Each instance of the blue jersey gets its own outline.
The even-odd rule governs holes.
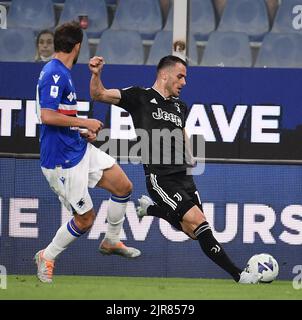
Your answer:
[[[37,114],[40,119],[41,109],[50,109],[68,116],[77,116],[77,103],[75,91],[72,81],[70,71],[59,59],[53,59],[45,65],[40,74],[37,89]],[[84,155],[87,147],[87,142],[79,134],[78,128],[57,126],[41,124],[40,129],[40,156],[41,166],[49,169],[53,169],[57,166],[62,166],[62,168],[71,168],[80,162]]]

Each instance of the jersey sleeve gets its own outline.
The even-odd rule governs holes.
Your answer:
[[[66,84],[66,80],[64,74],[56,74],[54,75],[50,73],[45,73],[41,79],[38,84],[39,102],[41,108],[45,108],[54,110],[58,110],[59,106],[61,102],[63,93],[65,89]]]
[[[139,102],[139,96],[141,88],[137,87],[130,87],[128,88],[120,89],[121,94],[121,98],[119,104],[117,105],[130,113],[132,113],[132,111],[138,108],[140,103]]]

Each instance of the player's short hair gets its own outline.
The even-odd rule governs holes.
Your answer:
[[[164,68],[173,66],[177,63],[181,63],[182,64],[186,67],[187,67],[187,63],[182,59],[176,56],[170,55],[163,57],[159,62],[157,66],[157,72]]]
[[[54,38],[54,46],[55,52],[61,52],[70,53],[74,47],[77,43],[82,43],[83,37],[83,32],[78,21],[71,21],[71,22],[67,22],[57,27],[55,31]]]

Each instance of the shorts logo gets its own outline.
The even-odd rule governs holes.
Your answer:
[[[181,201],[182,200],[182,196],[178,193],[176,193],[176,195],[175,193],[173,197],[177,199],[177,201]]]
[[[80,208],[82,208],[85,203],[84,199],[83,198],[81,199],[79,200],[81,201],[77,202],[77,206]]]

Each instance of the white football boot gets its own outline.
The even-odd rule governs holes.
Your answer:
[[[245,284],[257,284],[261,279],[261,275],[257,273],[251,273],[244,270],[244,271],[241,272],[239,281],[238,282],[238,283]]]
[[[101,243],[100,242],[99,251],[104,255],[119,255],[128,258],[136,258],[140,256],[141,255],[141,251],[135,248],[131,247],[127,247],[122,241],[114,242],[108,238],[104,238],[106,239],[103,239]]]
[[[52,260],[46,260],[43,255],[44,254],[44,250],[41,250],[37,252],[34,257],[34,260],[37,266],[37,276],[40,281],[46,283],[52,283],[54,265],[54,261]]]
[[[137,215],[140,219],[147,215],[147,210],[150,205],[154,205],[154,201],[153,203],[152,199],[145,195],[142,195],[141,198],[138,199],[139,205],[136,210]]]

